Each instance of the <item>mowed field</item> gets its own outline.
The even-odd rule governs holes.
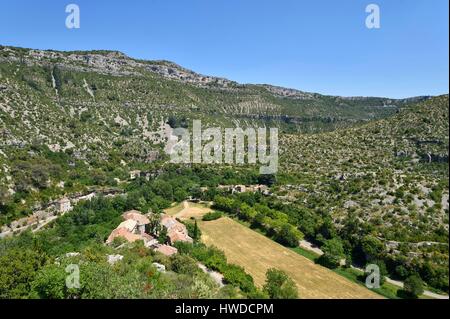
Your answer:
[[[211,209],[204,204],[190,202],[184,201],[169,208],[164,210],[165,213],[181,220],[186,220],[192,217],[200,220],[203,216],[205,214],[212,211]]]
[[[257,286],[262,287],[265,281],[265,274],[268,268],[277,268],[286,272],[297,284],[300,298],[339,298],[343,299],[370,298],[381,298],[381,296],[340,276],[332,271],[319,265],[260,234],[227,217],[223,217],[217,220],[198,223],[202,233],[202,241],[208,245],[213,245],[224,251],[229,262],[242,266],[254,279]]]

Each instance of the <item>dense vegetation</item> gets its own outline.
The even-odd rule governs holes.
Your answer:
[[[252,277],[241,267],[228,263],[223,252],[213,247],[208,247],[198,242],[200,233],[195,234],[196,223],[189,223],[189,232],[196,240],[196,244],[176,243],[180,253],[169,258],[154,252],[140,244],[111,247],[103,245],[108,235],[122,220],[123,211],[133,209],[160,211],[170,205],[172,197],[179,190],[187,191],[193,186],[180,182],[178,173],[169,179],[172,173],[168,172],[163,178],[148,182],[139,180],[129,185],[127,195],[120,195],[110,199],[101,197],[80,203],[69,213],[58,218],[50,228],[34,233],[27,231],[16,237],[0,240],[0,298],[168,298],[210,298],[214,297],[231,298],[268,298],[267,294],[255,287]],[[71,264],[80,264],[81,288],[72,289],[66,288],[66,267]],[[210,269],[215,270],[223,274],[226,285],[222,289],[197,267],[197,262],[201,262]],[[107,254],[119,254],[125,257],[111,266],[107,261]],[[167,273],[159,273],[153,264],[155,262],[162,264],[166,267]],[[74,252],[80,252],[77,256],[65,255]]]
[[[302,234],[306,234],[308,239],[314,242],[323,250],[324,255],[316,261],[330,268],[335,268],[340,265],[340,261],[345,259],[347,266],[354,264],[364,266],[369,263],[377,264],[385,275],[400,279],[405,279],[410,276],[421,276],[430,286],[446,291],[448,290],[448,261],[442,265],[443,258],[435,259],[431,255],[422,259],[416,259],[413,263],[405,258],[399,258],[389,253],[385,248],[382,241],[371,234],[373,226],[362,224],[352,213],[347,217],[342,228],[337,228],[329,215],[325,214],[318,209],[309,209],[293,204],[286,205],[279,201],[275,201],[271,198],[261,198],[259,194],[250,194],[246,193],[228,197],[216,196],[215,201],[215,207],[249,223],[250,226],[259,229],[268,236],[286,246],[297,247]],[[442,253],[448,254],[448,247],[442,246]]]

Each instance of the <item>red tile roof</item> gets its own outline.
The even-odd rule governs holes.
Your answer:
[[[129,242],[133,242],[139,240],[143,240],[142,236],[131,233],[128,229],[124,228],[120,227],[122,228],[117,228],[112,231],[107,240],[106,243],[109,243],[113,242],[114,239],[119,237],[123,238]]]
[[[122,215],[125,220],[131,219],[137,222],[139,224],[137,225],[142,225],[149,224],[150,222],[148,218],[139,211],[135,210],[131,210],[126,212]]]
[[[170,241],[172,244],[176,242],[177,241],[193,242],[192,238],[190,237],[185,233],[174,230],[175,231],[169,231],[168,234],[167,234],[170,239]]]
[[[177,253],[177,249],[174,247],[166,245],[160,245],[155,248],[155,251],[157,251],[167,256],[170,256]]]

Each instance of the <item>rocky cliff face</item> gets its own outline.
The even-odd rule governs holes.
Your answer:
[[[148,72],[157,74],[167,79],[176,80],[185,83],[202,86],[226,89],[226,88],[233,89],[240,88],[244,90],[246,86],[224,78],[199,74],[168,61],[149,61],[134,59],[127,56],[121,52],[115,51],[105,51],[101,50],[93,51],[62,51],[26,49],[0,46],[0,62],[5,63],[20,63],[29,66],[46,66],[50,64],[57,64],[66,69],[77,72],[92,72],[116,76],[129,76],[127,75],[141,76]],[[256,86],[263,88],[274,96],[296,99],[320,99],[322,96],[320,94],[305,92],[298,90],[265,84]],[[414,98],[395,100],[384,98],[380,99],[387,102],[398,105],[407,102],[416,102],[429,97],[414,97]],[[368,101],[381,98],[366,97],[338,97],[343,100],[350,101]]]
[[[57,64],[67,70],[78,72],[96,72],[94,73],[116,76],[142,76],[147,72],[151,72],[159,75],[165,78],[201,86],[211,85],[224,88],[237,84],[235,82],[222,78],[203,75],[199,74],[168,61],[144,61],[131,58],[120,52],[116,51],[85,51],[63,52],[43,50],[26,50],[7,47],[0,47],[0,61],[4,63],[21,63],[30,66],[46,66],[50,64]]]

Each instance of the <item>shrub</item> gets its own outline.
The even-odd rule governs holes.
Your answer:
[[[174,254],[176,255],[171,256],[171,267],[173,271],[179,273],[184,274],[188,274],[192,275],[199,271],[200,270],[197,265],[196,261],[192,258],[186,255]]]
[[[374,260],[378,258],[382,254],[384,250],[384,246],[382,242],[378,239],[375,237],[368,235],[362,239],[362,240],[361,244],[363,252],[365,253],[366,259],[368,261]]]
[[[296,247],[299,245],[299,241],[302,237],[302,233],[297,229],[293,226],[289,224],[284,224],[281,228],[281,230],[277,233],[276,238],[277,241],[282,244],[291,247]]]
[[[264,291],[268,294],[271,299],[295,299],[299,298],[298,293],[297,287],[291,278],[284,272],[280,270],[276,269],[269,269],[266,273],[266,282],[263,288]]]
[[[222,213],[217,211],[213,211],[205,214],[202,219],[204,221],[210,221],[218,219],[221,217],[222,217]]]
[[[223,272],[225,282],[239,287],[242,291],[246,292],[250,292],[255,290],[254,282],[252,277],[246,273],[242,267],[235,265],[227,265]]]
[[[413,275],[409,277],[404,281],[404,290],[410,297],[415,298],[416,298],[424,292],[422,279],[418,276],[417,275]]]
[[[337,268],[340,264],[340,260],[345,257],[345,255],[342,243],[338,238],[332,238],[334,239],[327,240],[321,248],[323,250],[324,254],[319,258],[318,262],[323,265],[329,268]]]

